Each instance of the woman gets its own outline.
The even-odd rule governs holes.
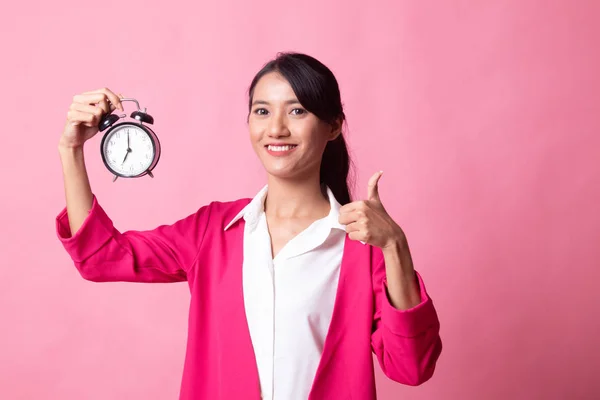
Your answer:
[[[163,225],[149,231],[117,231],[91,190],[83,158],[83,144],[97,133],[97,125],[102,115],[123,108],[116,94],[106,88],[74,96],[59,147],[64,175],[66,207],[57,217],[57,234],[84,279],[95,281],[175,282],[188,280],[191,293],[188,340],[180,399],[197,399],[376,399],[372,351],[389,379],[415,386],[431,378],[441,350],[438,317],[419,275],[414,271],[405,235],[384,209],[378,194],[379,172],[370,179],[367,199],[351,203],[347,181],[350,161],[342,132],[344,117],[337,80],[329,69],[311,56],[288,52],[267,63],[250,84],[248,123],[252,145],[267,172],[267,185],[252,199],[211,203],[171,225]]]

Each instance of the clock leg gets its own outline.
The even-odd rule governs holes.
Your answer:
[[[151,178],[155,178],[154,177],[151,171],[147,171],[147,173]]]
[[[118,179],[118,175],[114,175],[114,177],[112,181],[113,182],[114,182]]]

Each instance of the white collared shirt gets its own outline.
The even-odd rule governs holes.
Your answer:
[[[242,217],[245,221],[243,251],[243,293],[245,310],[255,355],[263,399],[282,400],[307,399],[317,370],[333,311],[346,233],[345,226],[338,222],[340,205],[328,187],[327,192],[331,208],[327,216],[314,222],[307,228],[289,241],[273,259],[271,249],[271,242],[264,210],[264,203],[269,186],[265,186],[239,214],[226,226],[225,230]]]

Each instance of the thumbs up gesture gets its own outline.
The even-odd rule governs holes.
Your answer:
[[[381,201],[378,190],[378,183],[383,173],[379,171],[372,176],[368,183],[368,191],[366,200],[352,202],[345,205],[340,208],[339,222],[345,225],[350,239],[362,241],[366,243],[383,249],[390,248],[399,243],[403,243],[407,240],[400,226],[389,216]]]

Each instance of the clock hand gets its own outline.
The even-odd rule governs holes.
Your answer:
[[[129,130],[127,130],[127,148],[125,156],[122,162],[122,166],[125,161],[129,153],[132,151],[130,147],[130,141]]]
[[[131,151],[131,150],[129,147],[126,152],[125,156],[122,162],[122,166],[125,161],[128,155]]]

